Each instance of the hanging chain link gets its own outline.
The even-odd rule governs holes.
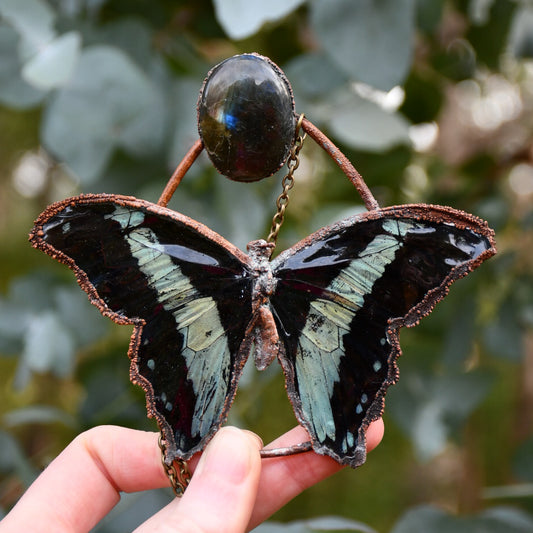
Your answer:
[[[191,475],[186,462],[179,459],[168,465],[165,461],[166,442],[160,433],[158,444],[161,451],[161,459],[162,465],[169,480],[173,491],[176,497],[181,497],[184,493],[191,479]],[[177,464],[178,470],[176,467]]]
[[[292,188],[294,184],[294,179],[293,175],[299,164],[299,154],[307,134],[300,135],[304,114],[302,113],[299,117],[296,128],[296,140],[291,150],[287,161],[288,171],[282,181],[282,192],[276,200],[277,211],[272,220],[271,230],[266,241],[276,244],[279,231],[283,222],[286,209],[289,202],[289,192]]]

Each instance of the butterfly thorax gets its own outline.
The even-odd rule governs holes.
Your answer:
[[[247,247],[255,280],[254,282],[253,295],[254,308],[265,303],[273,293],[275,288],[275,281],[270,264],[270,257],[275,244],[261,240],[250,241]]]
[[[260,240],[256,240],[248,243],[247,248],[254,277],[254,284],[252,292],[252,336],[254,343],[254,357],[256,367],[260,370],[265,369],[277,355],[279,350],[279,339],[276,326],[270,308],[269,300],[275,289],[276,281],[273,275],[270,263],[270,257],[275,244]]]

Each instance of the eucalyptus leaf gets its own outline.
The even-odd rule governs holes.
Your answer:
[[[301,521],[295,521],[287,523],[266,522],[252,531],[259,533],[307,533],[327,531],[355,531],[361,533],[377,533],[374,529],[361,522],[347,519],[342,517],[332,516],[327,516]]]
[[[46,93],[33,87],[21,78],[21,65],[18,55],[18,45],[20,37],[14,29],[0,24],[0,102],[4,105],[18,109],[22,109],[34,107],[42,101]]]
[[[53,27],[55,20],[55,14],[48,4],[43,0],[0,0],[0,16],[6,20],[20,35],[30,48],[35,52],[42,46],[51,41],[55,36],[55,31]]]
[[[63,324],[72,334],[78,347],[94,342],[102,337],[108,330],[109,322],[94,306],[90,304],[86,294],[76,285],[69,287],[58,287],[54,292],[53,297],[55,306]]]
[[[42,129],[42,137],[48,149],[68,164],[81,180],[88,182],[96,180],[105,168],[114,149],[119,147],[137,156],[150,154],[159,149],[163,143],[166,125],[164,102],[161,94],[144,73],[119,49],[108,46],[87,47],[82,54],[69,84],[61,90],[47,108]]]
[[[59,87],[66,83],[71,76],[79,56],[81,44],[81,35],[77,32],[73,31],[65,34],[48,43],[40,49],[38,53],[25,64],[22,70],[22,75],[23,79],[35,87],[39,89],[45,90]]]
[[[410,68],[412,57],[415,5],[414,0],[331,0],[327,2],[315,0],[311,4],[311,22],[324,49],[333,62],[354,80],[361,81],[382,90],[388,90],[404,81]]]
[[[37,473],[31,464],[18,443],[8,432],[0,429],[0,472],[5,473],[14,473],[21,479],[25,487],[29,486],[37,476]]]
[[[421,506],[407,511],[393,528],[391,533],[425,533],[429,532],[436,533],[470,533],[474,532],[493,533],[527,533],[533,531],[533,517],[522,511],[515,509],[500,507],[487,510],[475,516],[463,517],[454,516],[441,509],[429,506]]]
[[[514,15],[509,38],[509,45],[512,52],[516,57],[530,58],[533,57],[533,6],[529,5],[523,5],[517,9]]]
[[[513,460],[513,471],[515,476],[519,479],[524,481],[533,482],[533,437],[531,437],[520,445],[520,446],[515,453]]]
[[[21,339],[26,329],[28,317],[29,315],[27,309],[14,305],[7,299],[0,299],[0,351],[7,353],[12,353],[21,349],[22,345]]]
[[[122,19],[114,20],[101,27],[91,28],[94,32],[93,39],[91,44],[106,44],[115,47],[128,54],[129,57],[134,60],[136,64],[144,69],[148,69],[153,58],[153,29],[143,20],[139,18],[128,17]]]
[[[409,124],[407,120],[397,113],[386,111],[377,104],[366,99],[354,93],[345,93],[343,96],[333,101],[327,120],[328,125],[333,135],[348,146],[362,150],[381,152],[399,144],[410,144],[408,132]]]
[[[326,96],[331,91],[336,89],[348,80],[347,75],[336,65],[332,62],[326,54],[317,52],[303,54],[297,57],[284,66],[284,71],[290,81],[296,96],[296,104],[298,108],[298,95],[301,94],[305,97],[311,97]]]
[[[496,356],[517,361],[521,360],[523,356],[523,332],[520,324],[516,319],[516,307],[514,301],[508,300],[501,306],[495,319],[485,327],[484,334],[484,341],[488,350]]]
[[[466,374],[450,373],[442,376],[418,375],[412,372],[403,376],[398,385],[389,392],[387,402],[387,410],[410,437],[421,460],[428,460],[443,451],[452,433],[473,411],[487,395],[493,382],[492,375],[481,371],[472,371]]]
[[[239,40],[250,36],[257,32],[265,23],[278,20],[286,16],[306,1],[304,0],[270,0],[267,2],[260,0],[213,0],[216,16],[219,23],[230,38]]]
[[[74,340],[56,313],[52,311],[47,311],[34,316],[30,321],[24,336],[25,342],[24,348],[21,358],[21,364],[27,365],[29,369],[35,372],[41,372],[51,371],[60,376],[66,376],[71,372],[73,364],[74,348]]]
[[[169,489],[154,490],[130,493],[122,493],[119,503],[112,510],[95,528],[91,530],[94,533],[122,533],[126,531],[132,531],[164,507],[174,499],[172,493]]]
[[[34,405],[10,411],[3,416],[3,422],[6,427],[13,427],[31,424],[46,424],[58,422],[66,426],[74,428],[77,426],[75,419],[73,416],[58,408],[44,405]]]
[[[202,82],[201,78],[188,77],[184,77],[177,80],[172,85],[170,91],[171,96],[172,128],[171,139],[168,158],[168,162],[171,167],[175,167],[198,138],[198,130],[196,106],[199,92]],[[194,167],[188,171],[193,173],[197,170]]]

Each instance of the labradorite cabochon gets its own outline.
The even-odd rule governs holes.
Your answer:
[[[216,65],[208,74],[201,89],[198,102],[198,121],[199,133],[209,157],[217,170],[223,175],[236,181],[251,182],[270,176],[284,164],[294,143],[296,122],[292,89],[284,73],[269,59],[254,53],[234,56]]]

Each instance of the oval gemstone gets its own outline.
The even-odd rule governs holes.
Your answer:
[[[283,73],[271,60],[257,54],[243,54],[228,59],[218,64],[208,74],[199,95],[198,106],[198,121],[199,133],[209,157],[218,171],[230,179],[247,182],[256,181],[271,175],[283,165],[287,158],[294,142],[296,121],[294,111],[294,103],[291,86]]]

